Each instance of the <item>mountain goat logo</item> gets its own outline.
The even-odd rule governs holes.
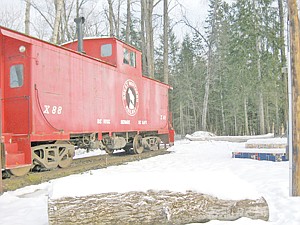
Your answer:
[[[129,79],[127,80],[126,80],[123,86],[122,93],[122,99],[124,108],[128,115],[133,116],[137,114],[139,103],[139,95],[137,87],[134,81]]]

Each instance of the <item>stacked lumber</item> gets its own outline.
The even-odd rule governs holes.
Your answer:
[[[232,157],[235,158],[244,158],[260,160],[275,161],[273,162],[283,161],[287,161],[288,159],[287,148],[287,139],[285,138],[270,138],[266,139],[255,139],[249,140],[245,143],[245,147],[240,149],[237,151],[232,152]]]

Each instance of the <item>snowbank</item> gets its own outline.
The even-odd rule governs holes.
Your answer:
[[[69,196],[82,196],[100,193],[133,191],[155,189],[163,189],[179,191],[193,190],[221,198],[231,199],[256,198],[262,196],[267,200],[270,210],[270,222],[243,218],[232,222],[209,221],[208,225],[290,225],[300,225],[300,198],[289,197],[289,162],[274,162],[232,158],[231,152],[235,149],[240,149],[245,143],[216,142],[212,141],[191,142],[186,139],[175,143],[174,147],[170,148],[171,154],[164,155],[120,166],[116,166],[58,179],[39,185],[31,186],[5,193],[0,198],[0,225],[7,225],[15,224],[22,225],[48,225],[47,206],[47,196],[54,198]]]

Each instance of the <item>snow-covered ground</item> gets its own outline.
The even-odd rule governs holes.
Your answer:
[[[150,189],[179,191],[194,190],[226,199],[238,199],[249,198],[256,199],[262,196],[267,200],[270,210],[270,218],[268,222],[243,218],[233,222],[215,221],[209,221],[208,225],[232,224],[237,225],[300,225],[300,197],[289,197],[289,162],[258,161],[249,159],[231,159],[231,152],[243,147],[245,143],[236,143],[208,141],[177,141],[174,147],[170,148],[171,154],[164,155],[136,162],[131,162],[126,165],[116,166],[58,179],[38,185],[31,186],[5,193],[0,198],[0,225],[20,225],[24,224],[39,225],[47,224],[47,197],[56,198],[67,196],[79,196],[99,193],[110,192],[145,191]]]

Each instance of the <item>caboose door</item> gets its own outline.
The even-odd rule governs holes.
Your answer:
[[[11,173],[17,176],[20,176],[26,173],[30,170],[32,161],[31,156],[31,151],[30,132],[31,128],[30,115],[30,69],[29,64],[30,66],[30,48],[29,44],[25,43],[13,38],[6,37],[3,41],[4,50],[3,53],[4,68],[2,76],[2,81],[1,85],[3,90],[2,95],[2,128],[5,139],[4,143],[5,153],[5,168],[10,170]]]
[[[23,135],[28,135],[30,132],[30,120],[29,113],[30,115],[29,78],[29,70],[28,65],[25,54],[21,54],[16,46],[5,45],[5,49],[4,78],[3,87],[4,91],[3,96],[3,133],[9,133]]]

